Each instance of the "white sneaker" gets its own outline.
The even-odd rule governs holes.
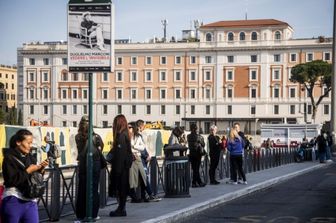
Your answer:
[[[239,182],[231,181],[231,180],[226,183],[228,184],[237,185],[238,183]]]
[[[98,216],[92,220],[96,221],[100,220],[100,216]]]
[[[162,199],[154,195],[153,195],[149,197],[149,201],[152,202],[157,202],[161,200]]]
[[[247,185],[247,181],[244,181],[243,184],[246,185]]]

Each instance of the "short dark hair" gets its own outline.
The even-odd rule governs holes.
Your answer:
[[[136,121],[136,125],[139,127],[145,123],[144,120],[140,119]]]
[[[9,143],[10,148],[15,148],[17,147],[16,142],[23,142],[21,141],[25,140],[26,136],[31,136],[33,135],[32,132],[26,129],[21,129],[17,131],[10,139]]]
[[[197,129],[197,125],[194,123],[193,122],[190,126],[190,130],[192,131],[196,131]]]

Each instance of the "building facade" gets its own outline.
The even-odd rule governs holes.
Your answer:
[[[293,39],[293,30],[287,23],[276,20],[260,20],[222,21],[201,26],[198,32],[200,38],[197,42],[129,43],[115,45],[115,70],[111,73],[95,73],[93,82],[94,88],[93,99],[94,125],[98,127],[111,126],[114,116],[121,113],[125,115],[129,121],[136,120],[140,118],[148,122],[161,120],[168,126],[181,125],[189,129],[190,123],[196,123],[206,132],[212,124],[216,124],[220,130],[225,130],[235,122],[240,122],[245,132],[254,133],[261,123],[304,123],[304,104],[307,103],[308,122],[311,122],[312,107],[309,103],[306,93],[301,86],[290,81],[291,68],[297,64],[317,60],[331,61],[332,39],[326,38]],[[67,68],[67,44],[60,42],[49,43],[29,43],[18,49],[19,97],[19,108],[23,110],[25,125],[32,119],[48,122],[54,126],[77,126],[81,116],[88,113],[88,73],[68,73]],[[322,123],[330,120],[331,98],[327,96],[319,106],[315,123]],[[314,89],[314,96],[318,97],[326,88],[318,84]]]
[[[16,98],[17,90],[17,69],[15,66],[1,65],[0,66],[0,109],[4,111],[4,112],[8,112],[10,108],[15,107],[17,107],[17,96]]]

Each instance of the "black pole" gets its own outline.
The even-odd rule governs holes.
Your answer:
[[[93,162],[92,158],[93,158],[92,148],[93,122],[93,82],[92,78],[93,74],[89,72],[89,133],[88,140],[87,161],[87,173],[86,192],[87,196],[86,197],[86,222],[93,222],[92,214],[93,198],[92,190],[93,172],[92,173],[93,165],[92,161]]]

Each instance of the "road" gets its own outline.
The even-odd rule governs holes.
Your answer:
[[[233,223],[263,222],[272,223],[299,223],[336,222],[336,163],[325,168],[320,169],[310,173],[296,177],[284,183],[279,184],[267,189],[212,208],[192,216],[180,222],[189,223],[198,223],[219,222],[224,223],[228,222]]]

